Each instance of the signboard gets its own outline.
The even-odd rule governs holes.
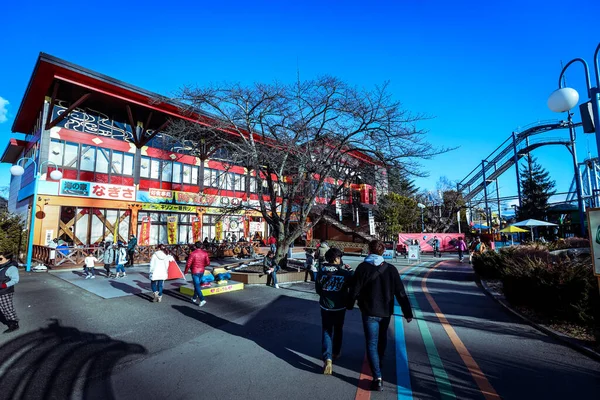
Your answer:
[[[59,195],[81,197],[115,200],[127,200],[132,201],[136,199],[136,192],[135,187],[101,183],[80,181],[64,179],[60,181],[59,191]]]
[[[420,259],[420,247],[417,245],[412,245],[408,246],[408,260],[415,261],[419,261]]]
[[[168,216],[167,219],[167,236],[168,244],[177,244],[178,219],[178,217],[176,216]]]
[[[375,221],[374,217],[373,212],[372,210],[368,210],[368,214],[369,230],[371,236],[375,235]]]
[[[172,204],[143,203],[142,210],[155,211],[173,212],[192,213],[196,213],[197,207],[195,206],[191,206]]]
[[[392,249],[393,250],[386,249],[382,255],[384,259],[393,259],[394,257],[394,250]]]
[[[256,207],[260,206],[257,200],[244,201],[236,197],[228,197],[189,192],[177,191],[153,188],[148,191],[138,191],[136,199],[141,202],[148,203],[164,203],[190,205],[207,206],[211,206],[234,207],[242,205]]]
[[[192,217],[192,221],[191,223],[192,229],[192,233],[193,241],[194,243],[202,240],[202,224],[200,220],[196,217]]]
[[[45,246],[49,246],[49,244],[53,241],[54,237],[54,235],[53,230],[46,230],[45,237]]]
[[[587,210],[588,222],[589,235],[591,246],[592,255],[592,259],[594,263],[594,272],[596,275],[600,275],[600,208],[591,208]]]
[[[341,221],[342,223],[343,217],[342,210],[342,206],[340,202],[339,202],[337,198],[335,201],[336,214],[338,215],[340,223]]]
[[[147,217],[143,217],[145,218],[142,218],[141,226],[139,240],[139,244],[142,246],[148,246],[150,243],[151,219]]]
[[[249,225],[250,234],[253,236],[255,232],[258,232],[262,233],[263,229],[263,223],[261,222],[250,221],[249,224]]]

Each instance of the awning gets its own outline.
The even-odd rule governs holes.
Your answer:
[[[24,149],[28,146],[29,142],[12,138],[10,138],[9,142],[3,153],[1,159],[0,157],[0,162],[14,164],[18,160]]]

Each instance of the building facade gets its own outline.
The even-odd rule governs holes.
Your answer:
[[[136,234],[141,245],[191,243],[205,238],[221,240],[226,237],[268,237],[268,227],[261,214],[243,207],[256,204],[261,193],[251,172],[241,167],[226,167],[217,153],[200,157],[190,155],[184,146],[163,133],[172,118],[184,118],[176,104],[155,94],[42,53],[38,60],[13,125],[13,131],[26,134],[26,140],[11,140],[2,156],[1,162],[15,163],[23,157],[33,158],[36,162],[24,162],[25,173],[19,177],[11,177],[9,211],[29,216],[34,190],[36,165],[41,165],[38,181],[38,196],[35,202],[34,245],[46,245],[56,237],[74,246],[94,246],[106,241],[127,241],[129,234]],[[375,188],[363,184],[357,191],[357,201],[372,205],[376,203]],[[56,182],[50,178],[50,172],[57,168],[63,173],[62,179]],[[225,211],[239,205],[239,211]]]

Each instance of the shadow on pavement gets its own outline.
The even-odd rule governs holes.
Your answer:
[[[228,334],[253,341],[262,348],[295,368],[307,371],[316,374],[322,374],[323,369],[321,361],[316,363],[302,356],[303,355],[320,359],[321,341],[321,333],[320,318],[318,324],[306,322],[289,310],[300,310],[315,306],[314,302],[302,299],[281,295],[244,324],[238,324],[206,312],[194,305],[190,306],[173,305],[172,308],[189,317]],[[357,387],[359,380],[355,377],[351,377],[338,373],[340,367],[351,371],[355,371],[357,376],[362,362],[364,339],[362,335],[345,327],[342,353],[345,355],[334,363],[334,376]],[[362,350],[357,351],[356,345]]]
[[[0,347],[0,385],[1,397],[7,399],[68,399],[78,393],[76,397],[87,399],[115,399],[110,377],[114,366],[125,357],[136,354],[144,354],[147,350],[142,346],[112,339],[106,335],[84,332],[72,327],[61,326],[58,320],[53,320],[47,327],[22,335]]]

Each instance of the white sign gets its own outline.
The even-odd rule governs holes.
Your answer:
[[[340,223],[343,220],[342,207],[340,202],[336,199],[335,201],[336,213],[338,215]]]
[[[420,260],[420,247],[417,245],[412,245],[408,246],[408,258],[409,260],[418,261]]]
[[[374,216],[372,210],[368,210],[368,211],[369,231],[371,236],[375,235],[375,223]]]
[[[72,196],[103,199],[124,200],[135,201],[136,197],[136,187],[94,182],[77,181],[73,180],[64,179],[60,181],[59,194],[65,196]]]
[[[394,250],[386,249],[382,255],[384,259],[393,259],[394,257]]]
[[[263,229],[263,223],[261,222],[250,221],[249,224],[249,230],[252,235],[254,235],[255,232],[260,232],[262,235]]]
[[[45,237],[45,246],[49,246],[49,245],[52,241],[54,238],[53,230],[46,230]]]
[[[591,246],[592,253],[592,257],[594,264],[594,271],[596,275],[600,275],[600,208],[592,208],[587,210],[588,218],[589,235]]]

